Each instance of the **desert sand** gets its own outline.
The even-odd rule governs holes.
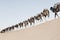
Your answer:
[[[3,33],[1,34],[0,32],[0,40],[60,40],[60,18],[56,19],[55,19],[51,21],[46,22],[42,24],[38,25],[34,27],[34,26],[30,28],[27,28],[23,30],[14,31]]]

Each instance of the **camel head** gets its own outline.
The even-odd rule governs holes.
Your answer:
[[[51,7],[50,6],[50,10],[53,12],[57,11],[56,10],[55,8]]]

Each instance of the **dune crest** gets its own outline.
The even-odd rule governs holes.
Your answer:
[[[60,18],[58,19],[56,19],[42,24],[38,25],[35,27],[28,28],[24,29],[25,30],[14,31],[3,33],[1,34],[0,32],[0,40],[60,40]]]

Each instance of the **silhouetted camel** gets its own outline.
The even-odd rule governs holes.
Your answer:
[[[5,28],[5,32],[6,31],[10,30],[7,28],[9,27]]]
[[[1,29],[1,33],[4,33],[8,31],[9,30],[8,27],[6,28],[2,30]]]
[[[41,14],[36,15],[38,16],[34,16],[35,19],[39,21],[40,20],[42,20],[42,18]]]
[[[57,13],[60,11],[60,3],[56,3],[53,7],[50,7],[50,9],[54,14],[55,12],[55,19],[57,15],[59,17]]]
[[[0,34],[1,33],[5,33],[5,29],[1,30]]]
[[[28,19],[28,21],[30,24],[31,26],[33,22],[34,24],[35,22],[34,17],[30,17],[32,18]]]
[[[15,26],[13,26],[15,25],[11,26],[11,29],[14,29]]]
[[[4,32],[10,31],[15,28],[14,27],[13,25],[12,27],[8,27],[2,30],[1,29],[1,33],[6,33]]]
[[[17,24],[15,25],[13,26],[17,28],[18,28],[18,24]]]
[[[48,16],[49,18],[49,10],[48,9],[44,9],[43,12],[41,12],[42,17],[44,17]]]
[[[8,27],[9,31],[13,30],[12,29],[12,27]]]
[[[28,20],[24,20],[26,21],[23,21],[23,23],[25,26],[25,28],[28,24]]]
[[[21,22],[18,24],[20,27],[20,28],[23,27],[23,22]]]

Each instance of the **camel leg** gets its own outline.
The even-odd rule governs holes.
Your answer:
[[[44,21],[46,21],[46,16],[44,16]]]
[[[32,25],[32,23],[29,24]]]
[[[20,27],[21,29],[21,25],[19,25]]]
[[[25,24],[25,28],[27,25],[28,24]]]
[[[48,14],[48,18],[50,15],[51,14]]]
[[[22,24],[20,24],[20,29],[22,26]]]
[[[59,19],[59,15],[57,13],[57,15]]]
[[[56,15],[55,13],[55,17],[56,19]]]
[[[56,11],[55,14],[55,19],[57,15],[59,17]]]
[[[41,19],[40,17],[40,21],[43,21],[42,17]]]
[[[35,24],[35,21],[33,21],[33,24]]]
[[[57,15],[59,19],[59,15],[57,13]]]

